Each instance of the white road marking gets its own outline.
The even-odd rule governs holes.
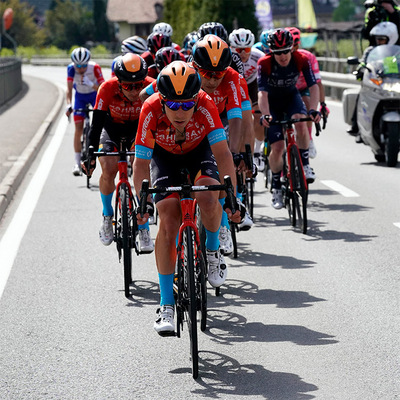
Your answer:
[[[68,121],[67,118],[61,118],[54,135],[40,162],[38,168],[25,192],[18,208],[0,243],[1,264],[0,269],[0,298],[1,298],[9,276],[21,242],[26,231],[44,185],[46,181],[67,128]]]
[[[321,183],[322,183],[330,188],[335,191],[341,194],[342,196],[347,197],[359,197],[360,195],[337,182],[333,180],[322,180]]]
[[[396,223],[392,223],[398,228],[400,228],[400,222]]]

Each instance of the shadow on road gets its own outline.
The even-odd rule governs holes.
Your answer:
[[[266,399],[273,400],[303,400],[315,398],[315,396],[307,393],[319,390],[317,386],[303,381],[300,376],[291,373],[270,371],[266,369],[261,365],[255,364],[240,364],[236,359],[220,353],[207,351],[203,351],[199,353],[199,377],[196,382],[200,386],[192,391],[193,394],[201,394],[204,398],[217,399],[224,399],[228,396],[238,396],[239,399],[247,398],[251,399],[257,396],[262,396]],[[190,369],[186,368],[179,368],[169,372],[175,374],[190,373]]]

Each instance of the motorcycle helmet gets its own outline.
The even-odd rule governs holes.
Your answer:
[[[292,49],[293,45],[293,39],[292,35],[288,30],[284,29],[275,29],[268,37],[268,45],[270,49],[271,52],[273,52],[285,50]]]
[[[209,34],[197,42],[193,48],[193,62],[200,68],[211,71],[223,71],[231,64],[232,56],[231,50],[227,44],[217,36]]]
[[[158,76],[157,81],[157,87],[160,94],[163,99],[174,100],[182,100],[195,98],[199,92],[201,87],[201,78],[194,68],[182,61],[174,61],[163,69]]]
[[[170,36],[162,33],[153,32],[148,36],[147,41],[148,50],[153,54],[155,55],[155,54],[159,49],[163,47],[167,47],[172,45],[172,41]]]
[[[208,22],[201,25],[198,30],[199,38],[202,38],[208,34],[212,34],[217,36],[227,43],[228,39],[228,34],[225,28],[221,23],[217,22]]]
[[[394,44],[397,42],[398,38],[398,31],[396,26],[394,23],[387,21],[383,22],[381,22],[374,26],[370,32],[370,37],[386,37],[387,39],[387,43],[385,44]]]
[[[115,63],[114,68],[114,72],[119,81],[136,82],[144,80],[147,75],[148,69],[147,64],[144,59],[140,56],[136,54],[130,53],[125,54],[125,55],[117,57]]]
[[[136,36],[129,37],[122,41],[121,50],[122,55],[129,53],[139,54],[139,55],[147,51],[147,44],[146,40],[140,37],[135,35]]]
[[[168,36],[172,36],[173,32],[173,29],[171,25],[167,23],[163,22],[162,22],[155,24],[153,28],[153,33],[161,33]]]
[[[180,52],[173,47],[164,47],[160,49],[156,52],[155,59],[155,63],[158,70],[161,71],[162,69],[173,61],[182,60],[182,58]]]
[[[241,29],[236,29],[232,31],[229,37],[230,46],[233,48],[248,48],[253,46],[255,42],[255,38],[253,33],[249,30],[248,29],[240,28]]]
[[[91,57],[91,53],[88,49],[83,47],[79,47],[79,48],[74,49],[71,54],[71,59],[74,64],[82,65],[83,64],[87,64],[89,61]]]

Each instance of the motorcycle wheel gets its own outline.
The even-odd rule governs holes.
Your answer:
[[[385,145],[385,149],[386,161],[388,167],[396,167],[399,149],[399,123],[387,123],[387,137]]]

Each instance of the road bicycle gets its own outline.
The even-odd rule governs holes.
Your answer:
[[[293,227],[299,227],[303,234],[307,234],[307,227],[308,223],[307,216],[308,186],[304,171],[299,148],[296,142],[294,124],[298,122],[312,121],[310,117],[304,118],[271,121],[269,125],[281,125],[285,128],[286,150],[284,158],[283,176],[281,177],[282,187],[283,202],[288,211],[290,222]],[[315,123],[316,131],[316,136],[319,136],[321,128],[319,123]]]
[[[120,147],[119,151],[111,152],[107,152],[103,151],[95,152],[92,146],[89,147],[88,157],[88,161],[87,165],[90,166],[91,160],[95,157],[106,157],[110,156],[119,157],[118,167],[119,175],[119,179],[116,186],[115,193],[115,201],[113,225],[114,227],[114,239],[118,251],[119,261],[123,260],[124,270],[124,292],[126,298],[131,298],[130,285],[132,282],[132,250],[133,248],[138,256],[140,254],[136,240],[136,236],[138,232],[138,228],[136,216],[136,211],[138,204],[135,196],[133,195],[131,186],[128,180],[128,157],[136,153],[126,150],[126,141],[123,137],[120,143]]]
[[[179,229],[177,249],[177,264],[174,281],[174,291],[176,315],[176,336],[180,337],[185,322],[186,322],[189,334],[192,365],[192,375],[195,380],[198,376],[198,349],[197,312],[200,316],[200,330],[205,332],[207,316],[207,270],[198,227],[198,208],[197,201],[191,197],[193,192],[208,191],[218,191],[225,190],[230,200],[230,204],[235,204],[233,197],[233,189],[230,177],[226,176],[223,185],[194,186],[189,183],[186,174],[185,179],[180,186],[172,187],[149,187],[148,179],[143,181],[140,193],[139,211],[142,217],[145,213],[148,194],[161,193],[178,193],[180,197],[180,202],[182,221]]]
[[[89,103],[84,107],[86,108],[80,108],[72,110],[75,112],[79,112],[84,113],[84,120],[83,131],[81,139],[81,159],[85,158],[88,151],[89,145],[89,135],[91,123],[90,113],[94,111],[90,103]],[[86,175],[86,184],[87,188],[90,188],[90,176]]]

